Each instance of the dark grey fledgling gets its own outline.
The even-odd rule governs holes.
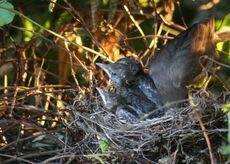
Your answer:
[[[158,106],[161,106],[162,104],[160,95],[156,89],[155,85],[153,81],[150,76],[143,71],[140,62],[139,62],[132,57],[126,57],[128,58],[123,58],[112,64],[105,64],[97,63],[98,66],[103,69],[112,81],[120,90],[124,90],[134,92],[140,95],[146,96],[146,97]]]
[[[129,91],[125,92],[124,93],[120,95],[116,93],[109,93],[99,88],[97,88],[98,91],[103,101],[103,106],[110,111],[114,113],[118,116],[124,120],[139,120],[146,117],[147,118],[151,119],[152,118],[161,116],[161,111],[156,111],[156,104],[155,104],[145,97]]]
[[[110,64],[109,64],[96,63],[99,67],[103,69],[115,85],[119,87],[124,86],[125,86],[133,81],[135,77],[134,77],[142,68],[141,63],[136,60],[132,57],[130,57],[132,56],[120,59],[114,63]]]
[[[180,34],[173,40],[169,41],[167,45],[158,52],[150,62],[149,73],[155,84],[159,93],[160,93],[164,103],[169,102],[185,99],[187,95],[187,90],[186,86],[201,72],[200,57],[203,55],[210,55],[215,53],[214,45],[213,41],[214,29],[214,19],[213,17],[200,23],[194,25],[189,28],[185,31]]]
[[[162,102],[161,97],[153,81],[149,75],[145,73],[141,70],[137,75],[136,73],[135,79],[131,85],[129,85],[130,87],[131,88],[137,92],[140,90],[149,100],[156,104],[157,107],[162,106]]]
[[[111,93],[104,91],[104,90],[97,87],[96,88],[97,90],[100,95],[100,96],[102,99],[103,105],[107,110],[111,112],[115,112],[115,111],[117,107],[117,106],[122,105],[126,105],[127,103],[125,99],[121,96],[115,93]]]
[[[108,76],[112,81],[115,86],[124,86],[128,83],[132,82],[134,80],[134,76],[132,72],[128,68],[126,64],[121,63],[105,64],[100,63],[96,63],[97,65],[105,71]]]
[[[96,87],[96,88],[99,93],[101,97],[103,102],[103,106],[109,111],[116,114],[116,115],[120,121],[125,122],[137,122],[141,119],[139,118],[144,115],[144,113],[134,108],[126,102],[126,99],[122,96],[115,93],[109,93],[101,89]]]
[[[132,108],[134,107],[127,105],[121,105],[119,106],[118,106],[115,113],[118,118],[121,122],[128,123],[136,123],[140,122],[140,120],[139,115],[138,117],[136,113],[135,115],[135,109]]]
[[[121,95],[124,97],[125,97],[127,104],[130,104],[136,111],[140,111],[145,114],[140,117],[141,118],[145,117],[150,119],[161,116],[163,114],[162,111],[164,110],[159,110],[158,107],[159,107],[157,103],[153,102],[150,100],[144,95],[141,93],[131,91],[133,90],[129,90],[122,93],[121,91]]]
[[[117,60],[116,63],[122,63],[127,65],[128,66],[127,70],[128,68],[132,73],[132,74],[128,76],[135,76],[131,79],[133,79],[133,81],[128,81],[128,83],[126,83],[126,86],[128,86],[133,89],[131,90],[136,90],[136,92],[140,92],[145,93],[143,94],[147,96],[148,100],[149,98],[152,102],[156,103],[157,106],[161,106],[162,105],[162,101],[159,93],[158,92],[154,83],[150,76],[143,71],[141,63],[139,61],[135,60],[135,58],[131,56]],[[117,77],[118,79],[122,80],[122,77]]]

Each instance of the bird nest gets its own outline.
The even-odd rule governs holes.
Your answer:
[[[135,162],[144,163],[170,163],[195,162],[210,161],[210,159],[216,159],[220,164],[224,161],[223,157],[218,150],[223,144],[227,131],[227,123],[226,114],[221,111],[223,105],[226,104],[227,98],[221,97],[219,100],[211,95],[209,97],[199,96],[194,96],[190,103],[185,102],[183,107],[177,108],[164,106],[165,113],[163,116],[149,120],[141,121],[135,124],[121,122],[116,115],[103,108],[100,97],[95,95],[80,97],[76,90],[71,89],[64,94],[75,97],[75,100],[70,102],[64,102],[65,108],[55,112],[55,108],[49,111],[44,111],[34,106],[24,104],[18,100],[13,110],[13,116],[7,116],[7,110],[4,110],[0,124],[3,131],[1,139],[6,138],[7,142],[5,145],[1,142],[0,153],[0,162],[9,163],[21,162],[28,163],[34,163],[38,162],[47,163],[72,163],[99,163],[131,163]],[[50,103],[56,103],[55,99],[51,99]],[[43,125],[41,121],[45,121]]]
[[[165,114],[161,117],[150,120],[142,121],[138,123],[128,123],[120,122],[116,115],[107,111],[102,106],[100,98],[96,97],[94,103],[86,109],[91,111],[90,113],[74,112],[75,120],[70,129],[79,129],[85,133],[84,138],[81,140],[77,151],[87,153],[98,152],[102,152],[109,156],[108,160],[112,158],[125,163],[129,161],[149,162],[166,163],[178,163],[192,161],[200,162],[206,160],[212,160],[217,157],[219,158],[218,150],[221,146],[222,140],[226,132],[226,116],[221,110],[222,103],[216,99],[209,97],[194,96],[190,103],[185,103],[184,107],[176,108],[178,107],[164,107],[166,110]]]

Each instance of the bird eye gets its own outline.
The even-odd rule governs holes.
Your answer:
[[[116,73],[114,72],[111,73],[113,74],[111,75],[116,76]]]

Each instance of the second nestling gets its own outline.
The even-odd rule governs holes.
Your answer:
[[[157,108],[151,103],[152,102],[141,97],[128,91],[126,97],[123,96],[116,93],[110,93],[103,90],[99,88],[96,88],[99,93],[101,98],[102,98],[103,104],[103,105],[106,109],[107,110],[113,113],[117,116],[120,121],[124,122],[135,123],[143,119],[150,119],[155,118],[161,116],[162,113],[153,110]]]

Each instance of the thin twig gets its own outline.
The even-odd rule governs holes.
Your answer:
[[[206,129],[201,119],[201,115],[197,109],[195,112],[196,117],[199,122],[201,129],[207,144],[209,151],[210,158],[211,162],[211,164],[215,164],[215,161],[214,156],[212,152],[212,149],[210,140],[206,131]]]

